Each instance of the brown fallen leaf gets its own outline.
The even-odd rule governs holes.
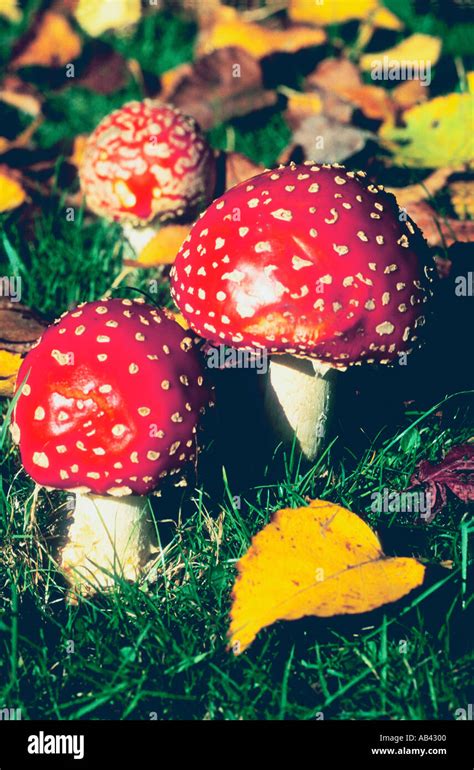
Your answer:
[[[396,110],[396,106],[390,95],[385,89],[375,85],[364,84],[359,71],[352,61],[342,57],[337,59],[329,58],[319,63],[314,72],[306,77],[306,85],[322,89],[326,92],[336,96],[362,111],[367,118],[378,120],[387,120],[393,116]]]
[[[357,88],[363,85],[359,71],[353,62],[343,56],[339,58],[328,58],[319,63],[313,72],[308,75],[305,80],[306,85],[321,88],[337,93],[343,93],[345,89]]]
[[[265,168],[254,163],[241,153],[233,152],[227,152],[225,160],[225,190],[227,190],[243,181],[263,172]]]
[[[394,194],[400,207],[403,207],[410,203],[415,203],[425,199],[429,198],[444,187],[448,179],[454,171],[454,169],[448,168],[442,168],[434,171],[429,176],[419,183],[400,188],[386,187],[387,191]]]
[[[70,63],[80,55],[82,46],[81,40],[67,19],[60,14],[45,10],[35,21],[31,30],[19,42],[14,51],[14,57],[10,66],[14,69],[34,65],[48,67],[59,67]]]
[[[0,211],[1,213],[15,209],[24,203],[27,198],[26,192],[23,186],[21,174],[5,165],[0,166]]]
[[[456,220],[451,218],[440,217],[426,201],[419,202],[410,202],[405,207],[408,214],[420,228],[429,245],[434,246],[443,245],[448,247],[457,241],[462,242],[469,242],[474,240],[474,221],[469,220],[465,221]]]
[[[234,585],[231,611],[230,644],[235,654],[240,654],[251,644],[260,630],[280,620],[294,620],[307,616],[330,617],[337,615],[364,613],[398,600],[423,583],[425,567],[413,558],[389,558],[384,555],[379,539],[366,523],[355,514],[339,506],[323,500],[313,500],[308,507],[280,510],[274,515],[273,520],[254,537],[248,551],[238,562],[238,576]]]
[[[275,104],[277,97],[276,92],[264,90],[260,65],[253,57],[241,48],[231,47],[218,50],[197,60],[192,66],[191,70],[183,70],[183,76],[175,81],[174,86],[167,96],[167,100],[196,119],[204,130],[235,117]]]
[[[116,51],[104,43],[96,41],[92,50],[93,52],[85,66],[80,76],[73,79],[73,84],[78,86],[87,88],[96,93],[103,94],[110,94],[125,87],[130,78],[130,70],[127,61]]]
[[[403,110],[408,109],[427,100],[429,97],[429,88],[422,85],[420,81],[415,79],[404,81],[393,89],[392,88],[391,95],[398,109]]]
[[[34,117],[40,116],[41,110],[41,106],[42,100],[41,96],[35,87],[30,84],[23,82],[20,78],[15,75],[7,75],[3,80],[0,86],[0,100],[13,107]]]
[[[13,302],[4,297],[0,297],[0,349],[19,354],[24,355],[30,350],[32,346],[40,337],[47,325],[46,321],[38,314],[29,308],[18,302]]]
[[[368,118],[376,120],[387,120],[394,116],[395,110],[395,105],[386,90],[380,87],[373,85],[363,85],[356,87],[340,88],[340,95],[345,98],[362,111],[364,115]]]
[[[0,397],[12,397],[17,373],[24,356],[41,335],[46,327],[46,323],[35,313],[19,303],[10,301],[2,297],[0,301]]]
[[[276,29],[243,20],[236,9],[226,6],[219,6],[213,10],[211,21],[207,20],[198,37],[197,46],[198,55],[206,54],[218,49],[233,46],[239,46],[258,59],[277,52],[295,52],[305,48],[321,45],[326,39],[326,33],[321,29],[315,29],[301,25],[293,25],[286,29]]]

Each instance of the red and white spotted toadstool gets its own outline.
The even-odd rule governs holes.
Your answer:
[[[395,198],[381,187],[367,182],[365,172],[347,170],[342,166],[308,162],[265,172],[233,188],[212,204],[195,224],[181,248],[172,270],[172,296],[193,329],[213,343],[267,351],[272,355],[266,389],[266,402],[277,437],[290,440],[296,435],[302,451],[310,460],[316,456],[331,408],[334,370],[362,363],[389,363],[414,346],[417,328],[424,323],[422,304],[429,296],[421,257],[426,249],[421,233],[411,220],[402,221]]]
[[[13,412],[11,430],[13,438],[19,445],[24,468],[38,485],[74,492],[76,502],[67,542],[61,552],[60,567],[79,593],[98,586],[107,587],[113,584],[115,573],[134,581],[151,553],[153,529],[147,514],[147,494],[153,491],[166,476],[177,474],[187,462],[195,458],[197,449],[196,434],[199,418],[212,400],[212,393],[204,381],[202,365],[192,337],[161,310],[145,304],[143,300],[113,299],[80,305],[46,330],[36,347],[29,352],[20,369],[17,381],[18,400]]]
[[[198,213],[211,199],[215,184],[215,161],[212,151],[194,120],[173,107],[160,102],[146,99],[127,103],[104,118],[88,138],[79,172],[81,187],[90,209],[99,216],[122,223],[125,234],[137,252],[141,251],[155,233],[157,224],[173,219],[192,221]]]

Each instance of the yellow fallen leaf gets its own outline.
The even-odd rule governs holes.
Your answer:
[[[469,180],[453,182],[449,187],[449,191],[451,196],[451,203],[458,217],[463,220],[469,217],[474,219],[474,181]]]
[[[141,4],[140,0],[102,0],[98,3],[97,0],[80,0],[74,12],[74,16],[82,28],[91,36],[96,37],[111,29],[116,30],[122,29],[137,23],[141,17]]]
[[[410,62],[417,65],[421,61],[429,63],[432,67],[437,61],[441,51],[442,43],[440,39],[432,36],[421,34],[413,34],[392,48],[383,51],[370,53],[361,56],[359,63],[362,70],[367,71],[371,70],[376,66],[383,67],[385,61],[388,67],[394,64],[400,65],[402,63]]]
[[[203,29],[198,40],[198,54],[204,55],[217,49],[232,46],[237,46],[244,49],[256,58],[261,58],[275,52],[295,52],[307,47],[317,46],[326,40],[326,35],[324,31],[303,26],[294,26],[286,30],[270,29],[256,23],[243,21],[234,8],[221,6],[215,11],[212,23]]]
[[[17,0],[0,0],[0,15],[6,18],[13,23],[17,22],[21,19],[22,13],[18,7],[18,3]]]
[[[324,25],[344,23],[351,20],[371,20],[374,25],[383,28],[397,30],[402,28],[402,23],[393,13],[382,7],[378,0],[357,0],[357,2],[348,0],[331,0],[331,2],[311,2],[311,0],[290,0],[288,11],[289,16],[292,20],[306,23]]]
[[[179,312],[175,312],[167,308],[162,308],[166,316],[180,325],[183,329],[188,330],[190,327],[187,321],[183,315]]]
[[[472,162],[474,154],[474,147],[472,127],[472,118],[474,107],[474,96],[467,93],[453,93],[446,96],[441,96],[405,111],[402,118],[407,127],[397,127],[389,120],[379,128],[379,135],[386,148],[394,152],[394,162],[411,167],[439,168],[444,167],[459,167]]]
[[[308,115],[320,114],[323,108],[323,103],[321,98],[318,93],[292,91],[288,93],[288,98],[287,109],[292,113],[303,116]]]
[[[20,182],[8,167],[0,167],[0,212],[3,212],[15,209],[23,203],[26,199],[26,193]]]
[[[32,38],[10,65],[15,69],[28,66],[36,65],[48,67],[57,67],[67,65],[81,54],[81,40],[68,21],[64,16],[47,10],[41,17]]]
[[[330,617],[334,615],[364,613],[401,598],[423,582],[425,567],[413,558],[388,558],[383,554],[378,538],[365,522],[355,514],[339,506],[323,500],[313,500],[308,507],[278,510],[271,522],[253,538],[250,548],[237,564],[239,574],[234,586],[230,631],[230,644],[236,654],[243,652],[253,641],[260,630],[279,620],[294,620],[306,616]]]
[[[137,261],[143,266],[152,266],[157,265],[172,264],[180,247],[190,231],[190,226],[184,225],[165,225],[160,229],[140,252]]]
[[[70,163],[78,168],[80,167],[83,159],[86,145],[89,134],[81,134],[74,137],[73,143],[72,153],[69,159]]]
[[[17,373],[22,363],[22,356],[5,350],[0,350],[0,397],[9,397],[13,395]]]

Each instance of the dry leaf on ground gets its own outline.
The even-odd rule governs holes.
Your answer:
[[[431,197],[445,186],[446,182],[453,172],[452,168],[442,168],[436,170],[421,182],[401,188],[387,187],[387,191],[392,193],[396,198],[399,206],[403,207],[411,203],[415,203]]]
[[[366,131],[331,120],[323,115],[316,115],[303,120],[294,132],[291,145],[280,155],[279,162],[286,163],[293,159],[298,162],[305,159],[328,163],[341,162],[363,149],[369,135]]]
[[[139,266],[145,267],[150,267],[158,265],[172,264],[180,247],[190,231],[190,225],[181,225],[171,224],[161,227],[153,237],[141,251],[137,259]]]
[[[70,63],[80,55],[82,44],[80,38],[65,17],[51,11],[46,11],[38,18],[33,27],[22,40],[16,50],[11,66],[14,69],[33,65],[49,67],[59,67]]]
[[[14,23],[19,22],[22,16],[22,12],[18,6],[18,0],[1,0],[0,5],[0,17],[3,17]]]
[[[431,66],[435,65],[441,52],[442,43],[440,39],[435,37],[423,34],[413,34],[395,46],[386,50],[364,54],[359,61],[360,68],[364,71],[369,71],[378,66],[383,68],[386,61],[388,67],[408,63],[418,66],[420,61],[429,62]]]
[[[236,10],[230,7],[221,6],[214,11],[212,23],[202,29],[198,39],[197,50],[200,55],[209,53],[217,49],[232,46],[239,46],[255,57],[260,58],[278,52],[295,52],[307,47],[312,47],[322,44],[327,37],[323,30],[298,25],[294,25],[287,29],[278,29],[268,28],[257,23],[247,22],[241,18]]]
[[[470,94],[453,93],[446,96],[441,96],[405,111],[402,116],[406,127],[397,127],[390,121],[380,126],[379,135],[383,143],[393,154],[393,162],[411,167],[437,168],[450,166],[459,167],[471,162],[474,155],[472,124],[472,118],[474,107],[474,96]]]
[[[0,100],[20,111],[35,117],[39,116],[41,109],[42,98],[36,88],[30,84],[24,82],[15,75],[7,75],[0,84]]]
[[[23,204],[27,197],[25,190],[22,184],[21,175],[15,171],[6,166],[0,166],[0,212],[4,212],[12,210]]]
[[[374,25],[383,28],[398,30],[403,26],[401,21],[377,0],[360,0],[356,2],[348,0],[336,2],[312,2],[308,0],[289,0],[289,16],[295,21],[323,25],[338,24],[353,20],[371,20]]]
[[[469,242],[474,240],[474,221],[469,220],[465,221],[456,220],[451,218],[442,217],[425,201],[419,202],[411,202],[405,205],[408,214],[420,228],[429,245],[434,246],[442,245],[448,247],[457,241],[462,242]]]
[[[234,585],[230,632],[230,642],[235,653],[240,654],[250,645],[260,630],[279,620],[294,620],[308,615],[322,617],[367,612],[388,603],[396,601],[423,583],[425,568],[413,558],[387,558],[383,553],[378,538],[365,522],[352,512],[326,501],[314,500],[305,508],[279,510],[269,524],[254,537],[248,551],[238,562],[238,577]]]
[[[227,190],[243,181],[263,172],[265,167],[257,165],[241,153],[231,152],[227,152],[225,160],[225,189]]]
[[[216,51],[197,60],[190,69],[183,69],[183,76],[175,81],[174,86],[167,94],[167,100],[196,119],[204,130],[235,117],[275,104],[277,100],[276,92],[263,89],[262,75],[259,63],[243,49],[231,47]]]
[[[442,461],[436,464],[423,459],[418,465],[416,472],[411,477],[410,482],[412,486],[425,485],[430,494],[431,502],[431,510],[433,514],[441,509],[447,503],[447,493],[448,489],[461,500],[466,503],[474,501],[474,446],[467,444],[453,447]]]
[[[141,17],[141,0],[79,0],[74,13],[76,19],[83,30],[93,37],[99,36],[108,30],[121,30],[137,23]]]
[[[0,396],[9,397],[13,395],[16,376],[24,356],[41,335],[46,326],[36,314],[18,302],[12,302],[4,298],[0,298]]]
[[[452,205],[458,217],[463,220],[469,218],[467,217],[474,219],[474,181],[469,180],[454,182],[448,186]]]

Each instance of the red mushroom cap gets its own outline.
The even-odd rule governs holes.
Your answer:
[[[95,213],[108,219],[141,225],[156,217],[161,220],[193,214],[200,203],[206,204],[212,196],[215,179],[214,158],[210,148],[194,120],[170,106],[149,100],[128,103],[104,118],[87,140],[84,157],[80,170],[81,185],[89,206]]]
[[[194,459],[196,451],[196,428],[200,414],[210,402],[211,392],[204,382],[202,365],[191,336],[161,310],[145,304],[142,300],[112,299],[83,304],[48,328],[37,345],[25,358],[17,377],[17,391],[21,390],[12,418],[12,436],[19,444],[24,468],[37,483],[50,487],[114,495],[145,494],[154,488],[164,476],[178,472],[186,461]]]
[[[193,227],[178,254],[171,273],[173,297],[194,331],[212,341],[238,347],[265,348],[273,353],[288,353],[315,358],[340,369],[363,361],[387,363],[402,351],[408,351],[415,338],[415,328],[425,323],[421,305],[427,298],[426,279],[417,252],[426,253],[426,246],[418,228],[410,221],[400,221],[396,199],[381,187],[366,183],[364,172],[348,171],[339,164],[319,166],[310,162],[263,173],[235,187],[213,202]]]

